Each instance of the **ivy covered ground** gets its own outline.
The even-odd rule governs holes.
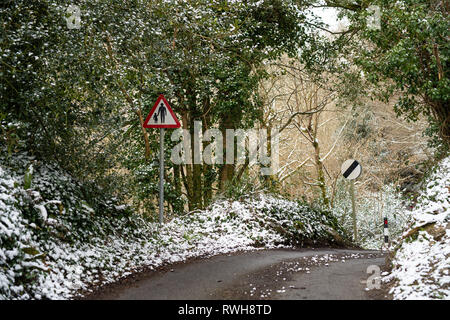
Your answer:
[[[125,205],[118,204],[115,200],[93,192],[94,188],[81,184],[55,166],[40,162],[23,153],[8,155],[3,151],[0,160],[0,299],[70,299],[93,285],[112,282],[142,268],[155,268],[162,265],[185,260],[193,257],[208,256],[236,251],[303,245],[334,245],[343,243],[344,232],[338,225],[335,218],[299,202],[289,201],[262,194],[237,201],[219,200],[212,204],[208,209],[176,217],[161,227],[142,218]]]

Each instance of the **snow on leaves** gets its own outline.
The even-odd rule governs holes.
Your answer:
[[[145,221],[136,214],[125,215],[129,208],[109,200],[99,207],[85,201],[79,183],[56,167],[38,162],[23,154],[15,154],[10,161],[0,157],[0,299],[68,299],[93,285],[112,282],[142,268],[152,268],[196,257],[260,248],[283,247],[299,243],[331,243],[335,241],[329,232],[335,222],[332,218],[301,203],[276,198],[272,196],[261,195],[239,201],[219,200],[205,210],[174,218],[163,226]],[[30,189],[25,190],[23,178],[32,161],[35,168]]]

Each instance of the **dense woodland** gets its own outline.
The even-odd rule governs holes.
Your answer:
[[[80,181],[91,186],[92,193],[109,193],[131,205],[151,220],[157,215],[159,130],[143,128],[143,121],[159,95],[164,94],[180,120],[184,129],[194,132],[194,121],[201,121],[203,130],[214,128],[221,130],[254,128],[280,131],[280,169],[272,176],[260,176],[257,164],[199,164],[173,165],[167,152],[165,180],[166,207],[174,214],[205,208],[217,197],[234,197],[262,189],[294,198],[304,198],[327,208],[335,206],[340,191],[347,187],[340,177],[340,164],[347,158],[360,159],[366,173],[356,187],[367,196],[389,184],[411,192],[411,185],[425,174],[429,165],[447,155],[450,143],[450,122],[448,62],[449,3],[441,0],[362,1],[332,0],[273,0],[223,1],[219,0],[165,1],[139,0],[73,1],[80,9],[80,28],[67,28],[71,18],[67,1],[40,1],[11,0],[0,3],[0,143],[9,155],[25,150],[40,160],[55,161]],[[314,8],[333,8],[348,21],[337,30],[332,30],[312,12]],[[373,28],[368,22],[371,5],[379,6],[381,14],[380,28]],[[165,144],[169,151],[174,145],[167,133]]]

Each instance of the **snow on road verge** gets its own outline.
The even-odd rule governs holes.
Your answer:
[[[206,256],[258,248],[273,248],[299,244],[334,244],[341,241],[343,232],[332,215],[312,209],[305,204],[281,199],[266,195],[260,195],[238,201],[219,200],[205,210],[177,217],[162,226],[147,221],[113,199],[87,199],[82,185],[71,177],[54,166],[38,162],[25,154],[17,154],[10,157],[0,157],[0,299],[70,299],[83,290],[88,290],[91,286],[113,282],[143,268],[150,269],[166,264],[182,261],[193,257]]]
[[[418,200],[417,207],[410,213],[415,222],[403,236],[403,241],[397,249],[394,256],[392,273],[385,277],[384,282],[393,281],[394,285],[390,292],[395,299],[450,299],[450,276],[449,272],[450,266],[450,156],[439,163],[434,173],[430,176],[425,190]]]

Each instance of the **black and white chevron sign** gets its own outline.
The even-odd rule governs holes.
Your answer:
[[[351,180],[355,179],[359,177],[362,171],[362,168],[360,164],[357,160],[349,159],[344,162],[341,167],[341,172],[344,177],[345,178]]]

